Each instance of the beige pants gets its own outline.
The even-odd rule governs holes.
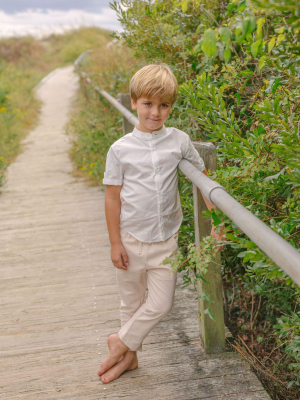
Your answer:
[[[121,328],[118,334],[122,342],[132,351],[142,351],[142,343],[145,338],[153,328],[172,308],[177,277],[177,272],[172,272],[170,264],[166,265],[160,264],[166,257],[171,257],[172,253],[178,249],[178,234],[177,232],[167,240],[148,244],[139,241],[127,232],[120,228],[121,240],[129,259],[129,264],[126,270],[116,269],[116,273],[121,303],[120,307],[121,321]],[[148,289],[148,296],[145,303],[144,298],[146,289],[146,282]]]

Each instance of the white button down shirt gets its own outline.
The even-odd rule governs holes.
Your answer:
[[[163,126],[161,130],[153,131],[153,133],[142,132],[135,127],[132,133],[127,134],[115,142],[110,148],[107,155],[103,184],[108,185],[122,185],[120,194],[121,204],[120,227],[140,241],[149,243],[165,241],[179,229],[182,221],[182,212],[178,189],[178,164],[183,158],[188,160],[201,171],[205,170],[205,165],[192,143],[187,133],[175,128],[167,128]]]

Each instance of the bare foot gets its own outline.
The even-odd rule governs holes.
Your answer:
[[[106,371],[112,367],[129,348],[121,341],[118,335],[119,334],[113,334],[109,336],[108,341],[108,346],[110,353],[102,363],[101,362],[100,368],[98,372],[98,376],[100,376]]]
[[[138,366],[138,361],[136,352],[131,351],[127,351],[119,361],[112,367],[101,376],[101,379],[103,383],[108,383],[113,380],[117,378],[124,372],[128,370],[132,370],[137,368]]]

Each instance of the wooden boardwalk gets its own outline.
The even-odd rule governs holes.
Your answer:
[[[99,364],[108,353],[106,342],[108,335],[119,330],[119,297],[114,268],[110,260],[110,252],[104,212],[104,192],[99,187],[89,187],[83,179],[72,176],[73,167],[68,156],[70,144],[64,130],[72,100],[78,88],[78,81],[71,66],[54,71],[38,88],[38,94],[44,101],[39,124],[24,141],[24,150],[7,171],[5,184],[0,190],[0,300],[1,314],[0,337],[0,399],[49,400],[55,399],[90,400],[106,399],[155,400],[229,399],[240,400],[269,400],[268,396],[254,374],[250,372],[249,366],[237,355],[232,353],[210,356],[204,354],[198,340],[197,307],[196,293],[190,288],[182,289],[179,275],[173,310],[155,328],[144,341],[143,352],[139,353],[139,368],[124,374],[115,381],[105,385],[97,375]]]

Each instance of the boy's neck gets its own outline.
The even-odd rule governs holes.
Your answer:
[[[141,128],[140,124],[137,124],[136,127],[139,131],[147,133],[151,133],[151,135],[154,131],[158,131],[161,130],[164,126],[164,124],[160,127],[156,129],[151,131],[152,130],[148,130],[144,127],[142,126]]]

